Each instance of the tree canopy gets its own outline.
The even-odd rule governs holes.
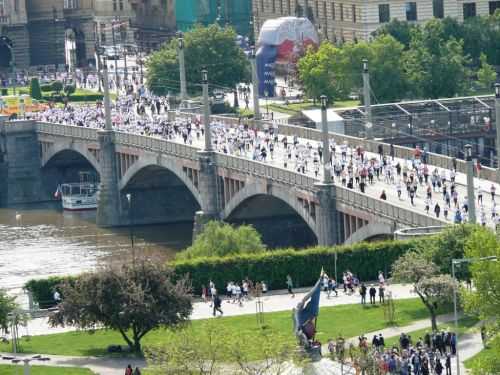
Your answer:
[[[265,246],[262,242],[260,234],[251,225],[242,225],[235,228],[229,224],[218,221],[212,221],[207,223],[202,233],[198,236],[192,245],[184,251],[178,254],[177,258],[182,259],[189,259],[199,257],[224,256],[232,254],[253,253],[261,252],[265,250]]]
[[[4,290],[0,289],[0,328],[3,330],[7,330],[9,327],[10,318],[9,315],[17,308],[17,304],[15,302],[15,297],[11,297],[7,295],[7,294]]]
[[[462,290],[465,311],[470,314],[477,315],[485,324],[487,336],[486,341],[490,346],[490,355],[482,356],[477,360],[472,362],[472,371],[474,375],[492,374],[496,374],[500,373],[500,261],[500,244],[496,234],[487,229],[484,229],[473,232],[466,243],[466,257],[474,259],[496,256],[497,261],[477,261],[469,265],[472,275],[474,286],[474,290]]]
[[[249,64],[243,51],[236,44],[236,32],[230,27],[223,28],[216,24],[205,27],[199,25],[183,35],[187,86],[189,92],[200,92],[199,85],[201,81],[201,71],[205,66],[208,71],[209,82],[225,88],[234,88],[236,84],[250,79],[250,71]],[[147,71],[146,75],[148,88],[157,95],[166,95],[169,91],[178,92],[180,88],[178,53],[178,38],[173,38],[170,42],[162,46],[160,50],[151,54],[146,61]]]
[[[422,251],[414,250],[403,255],[392,265],[392,277],[397,282],[409,283],[413,284],[415,292],[419,297],[430,313],[432,330],[437,331],[437,316],[439,307],[450,302],[452,297],[455,286],[455,282],[449,274],[440,274],[438,266],[431,261],[426,253]]]
[[[152,261],[142,260],[135,260],[130,264],[125,264],[119,267],[108,267],[102,270],[92,273],[83,274],[72,283],[67,282],[59,286],[63,297],[57,312],[50,317],[50,323],[55,326],[73,325],[82,328],[94,328],[100,326],[111,329],[118,330],[131,350],[137,352],[141,350],[140,340],[150,331],[160,326],[175,327],[188,321],[192,308],[189,283],[185,279],[173,281],[170,271]]]

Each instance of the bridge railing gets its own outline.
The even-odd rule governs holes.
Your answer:
[[[115,135],[117,143],[127,146],[136,147],[149,150],[156,152],[161,152],[185,158],[193,159],[193,160],[198,158],[197,153],[199,149],[193,146],[185,145],[160,138],[121,132],[115,132]]]
[[[302,189],[311,190],[316,182],[319,182],[314,178],[296,172],[273,166],[260,162],[220,153],[217,153],[217,165],[225,168],[232,169],[261,177],[267,178],[279,182],[290,185],[302,187]]]
[[[51,123],[39,122],[38,121],[37,126],[38,132],[61,136],[71,137],[76,138],[88,140],[97,141],[97,129],[93,128],[89,128],[77,126],[65,125]]]
[[[286,124],[274,124],[270,122],[263,121],[243,120],[229,117],[212,115],[211,119],[227,126],[237,126],[242,123],[246,123],[260,130],[264,129],[267,126],[278,126],[278,130],[280,135],[294,136],[295,135],[300,138],[318,141],[322,141],[321,131],[316,129]],[[360,146],[363,149],[369,152],[377,153],[379,144],[383,145],[385,153],[389,153],[390,144],[378,141],[364,139],[337,133],[330,132],[330,136],[338,144],[346,142],[351,146],[356,147]],[[431,165],[441,168],[449,169],[453,166],[452,158],[444,155],[433,153],[428,153],[427,161]],[[394,145],[394,157],[404,159],[413,159],[415,149],[398,145]],[[496,181],[496,170],[492,168],[483,166],[481,172],[481,177],[491,181]],[[466,162],[457,158],[457,172],[466,173]],[[188,113],[179,113],[182,118],[189,118],[193,120],[200,115]]]
[[[336,199],[343,203],[383,217],[391,218],[397,222],[417,226],[424,226],[443,225],[444,221],[435,218],[424,214],[416,212],[410,208],[406,207],[401,207],[393,203],[388,202],[341,186],[336,185]]]

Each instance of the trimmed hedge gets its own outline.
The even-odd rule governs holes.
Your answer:
[[[86,102],[99,101],[103,100],[103,94],[96,93],[94,94],[74,94],[69,96],[69,101],[72,102]],[[43,96],[43,100],[50,101],[63,102],[64,94],[59,94],[61,95],[45,95]]]
[[[53,298],[53,294],[59,284],[60,284],[66,280],[72,281],[77,277],[67,276],[62,277],[58,276],[53,276],[45,279],[33,279],[29,281],[24,285],[24,289],[32,293],[33,298],[34,302],[38,303],[41,309],[52,307],[56,304]]]
[[[208,286],[208,280],[212,280],[220,291],[224,291],[227,281],[239,281],[248,276],[251,280],[260,281],[265,281],[270,289],[284,289],[287,273],[292,276],[295,286],[309,286],[314,284],[319,276],[322,266],[328,275],[334,275],[335,265],[335,253],[337,253],[337,275],[340,280],[344,271],[350,270],[362,281],[377,279],[379,269],[387,276],[392,265],[397,258],[415,246],[416,241],[385,241],[371,243],[365,242],[347,246],[340,246],[327,248],[319,247],[301,251],[293,250],[279,250],[249,255],[237,255],[226,257],[210,257],[187,260],[180,260],[169,263],[178,277],[188,274],[192,282],[194,293],[200,293],[202,285]]]
[[[192,282],[193,290],[196,295],[200,295],[202,285],[208,286],[208,280],[212,280],[220,291],[224,291],[227,281],[239,281],[248,276],[251,280],[260,281],[265,281],[270,289],[284,289],[287,274],[291,275],[296,287],[315,285],[322,267],[328,275],[333,276],[335,267],[335,253],[337,253],[337,272],[340,280],[344,271],[350,270],[362,281],[377,279],[379,269],[387,276],[392,265],[397,258],[414,247],[417,241],[425,241],[429,239],[421,239],[409,241],[387,241],[370,243],[364,242],[348,246],[324,247],[318,247],[305,250],[277,250],[256,254],[235,255],[226,257],[210,257],[173,261],[167,264],[173,268],[175,275],[179,278],[187,274]],[[77,277],[69,276],[65,277],[52,277],[45,279],[31,280],[23,287],[32,293],[34,301],[39,303],[41,308],[53,306],[53,290],[64,280],[73,280]]]

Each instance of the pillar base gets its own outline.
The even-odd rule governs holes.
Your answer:
[[[193,231],[193,242],[196,240],[197,236],[201,234],[203,231],[207,223],[211,221],[218,220],[220,219],[216,216],[218,215],[211,214],[207,214],[203,211],[197,211],[195,214],[194,220]]]
[[[335,186],[332,184],[316,183],[315,186],[319,204],[316,214],[317,233],[318,239],[318,245],[323,246],[332,246],[339,243],[339,230],[337,216],[338,218],[335,202]]]

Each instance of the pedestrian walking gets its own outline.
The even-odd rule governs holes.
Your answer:
[[[216,316],[216,312],[219,312],[221,315],[222,317],[223,313],[223,312],[221,308],[221,304],[222,302],[220,296],[217,294],[216,293],[213,297],[213,314],[214,318]]]
[[[125,370],[125,375],[133,375],[133,370],[131,365],[129,363]]]
[[[294,299],[295,295],[293,291],[293,282],[292,277],[288,274],[286,278],[286,282],[288,293],[292,295],[292,299],[293,297]]]

